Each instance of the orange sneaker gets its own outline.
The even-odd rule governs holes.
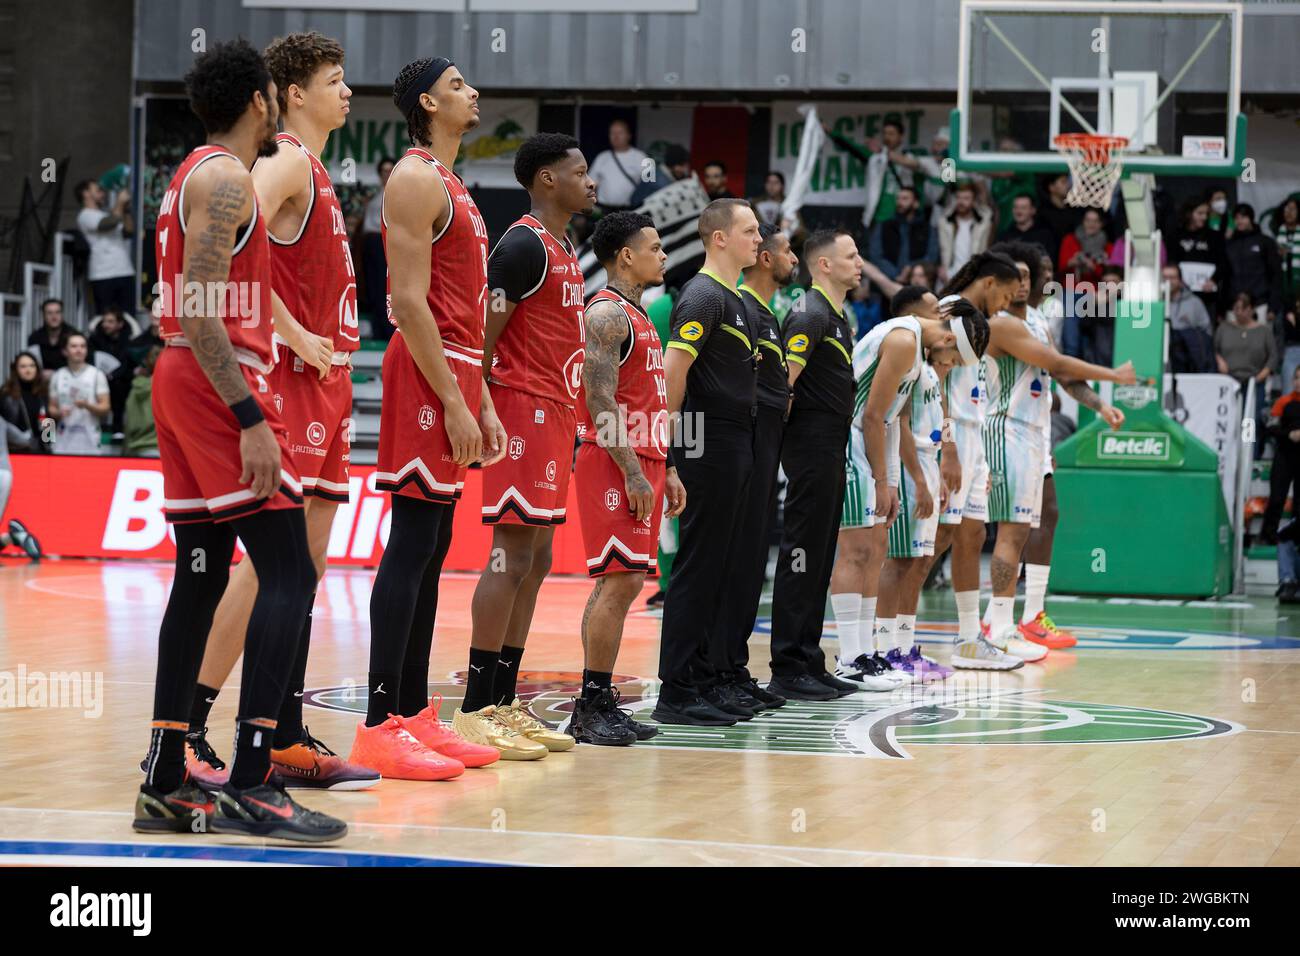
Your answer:
[[[285,749],[271,749],[271,763],[282,778],[286,788],[317,789],[341,791],[366,790],[380,782],[380,774],[371,768],[344,761],[321,742],[310,735],[304,726],[305,739]]]
[[[207,727],[196,732],[192,731],[186,734],[185,759],[190,778],[201,788],[209,791],[222,788],[230,779],[230,771],[206,739]]]
[[[401,726],[428,748],[440,754],[458,760],[468,768],[478,768],[497,762],[500,758],[500,751],[493,747],[472,743],[452,730],[448,725],[440,721],[438,714],[442,699],[440,695],[434,695],[429,705],[413,717],[395,717]]]
[[[1018,626],[1019,633],[1024,639],[1036,644],[1052,649],[1062,649],[1072,647],[1077,644],[1077,639],[1069,633],[1058,628],[1044,610],[1040,611],[1031,622],[1021,622]]]
[[[379,772],[385,778],[428,781],[449,779],[462,774],[466,766],[458,760],[435,752],[424,745],[403,727],[397,718],[391,715],[387,721],[374,727],[367,727],[363,722],[358,725],[349,761]]]

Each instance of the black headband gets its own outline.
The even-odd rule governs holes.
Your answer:
[[[452,61],[444,57],[434,57],[415,80],[409,85],[397,104],[399,109],[404,117],[409,115],[412,109],[418,104],[420,95],[430,90],[446,69],[453,65]]]

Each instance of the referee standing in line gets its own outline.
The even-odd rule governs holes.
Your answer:
[[[766,570],[770,535],[774,524],[777,501],[777,479],[785,420],[790,408],[791,393],[784,347],[776,317],[769,304],[778,290],[790,282],[799,263],[785,234],[775,227],[763,222],[760,226],[761,243],[756,263],[744,271],[740,292],[752,327],[757,331],[758,358],[757,409],[754,437],[754,466],[740,530],[735,539],[735,550],[726,562],[729,574],[717,627],[731,641],[731,681],[752,699],[757,710],[781,707],[786,699],[759,686],[748,670],[749,653],[748,642],[754,628]],[[749,707],[750,701],[741,696],[740,702]]]
[[[864,264],[852,237],[842,230],[815,231],[805,242],[804,253],[813,284],[786,318],[784,338],[793,398],[782,449],[782,463],[788,480],[782,539],[774,586],[771,647],[773,676],[767,690],[790,699],[824,701],[862,690],[861,686],[829,675],[820,646],[828,585],[833,565],[845,482],[845,458],[853,410],[855,386],[852,365],[853,336],[845,311],[846,295],[860,284]]]
[[[732,684],[728,636],[715,626],[728,576],[727,560],[746,514],[746,490],[754,464],[754,430],[757,378],[756,335],[736,287],[742,271],[755,263],[761,239],[757,218],[745,200],[724,199],[711,202],[701,213],[698,227],[705,250],[705,267],[685,284],[673,307],[670,337],[664,352],[668,413],[677,426],[669,460],[687,490],[687,506],[680,519],[680,544],[664,609],[659,674],[661,688],[653,718],[660,723],[726,727],[752,717],[755,709],[741,705],[740,690]]]

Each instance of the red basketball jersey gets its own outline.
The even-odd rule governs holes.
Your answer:
[[[483,219],[471,195],[459,178],[425,149],[411,146],[398,163],[411,159],[432,165],[441,177],[450,198],[448,219],[441,231],[433,237],[431,256],[431,277],[427,300],[445,347],[461,356],[481,363],[487,303],[487,277],[488,233]],[[391,322],[391,276],[388,285],[388,313]],[[383,239],[387,250],[386,216],[382,222]]]
[[[300,148],[310,163],[311,187],[310,204],[297,235],[292,239],[283,241],[269,233],[274,289],[295,319],[309,332],[332,339],[335,351],[354,351],[360,346],[355,275],[344,218],[327,170],[312,152],[294,135],[282,131],[276,140]]]
[[[627,318],[630,337],[623,343],[615,401],[625,414],[629,444],[638,455],[654,459],[666,459],[668,440],[667,394],[664,373],[662,345],[654,325],[639,308],[613,289],[607,288],[593,296],[589,305],[601,301],[613,301],[621,306]],[[608,429],[609,425],[594,422],[585,402],[580,402],[578,431],[583,441],[596,442],[601,427]]]
[[[585,341],[584,316],[584,279],[573,250],[567,240],[560,242],[534,217],[525,215],[509,228],[531,229],[541,240],[546,252],[546,270],[539,286],[519,302],[495,345],[490,380],[501,385],[550,399],[573,408],[580,394]]]
[[[252,218],[238,230],[226,287],[215,304],[220,313],[238,360],[265,372],[273,365],[271,291],[272,277],[268,236],[254,193]],[[185,186],[191,174],[203,163],[214,160],[239,162],[238,157],[221,145],[204,145],[193,150],[177,169],[160,204],[156,230],[156,260],[158,268],[160,301],[160,331],[164,339],[177,339],[183,335],[178,317],[186,310],[191,314],[207,308],[211,290],[186,288],[184,271],[185,223],[183,208]]]

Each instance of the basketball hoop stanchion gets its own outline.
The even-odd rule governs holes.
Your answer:
[[[1078,133],[1064,133],[1053,138],[1053,147],[1065,157],[1071,176],[1071,186],[1066,202],[1072,206],[1108,209],[1115,189],[1123,172],[1123,152],[1130,142],[1127,137]]]

